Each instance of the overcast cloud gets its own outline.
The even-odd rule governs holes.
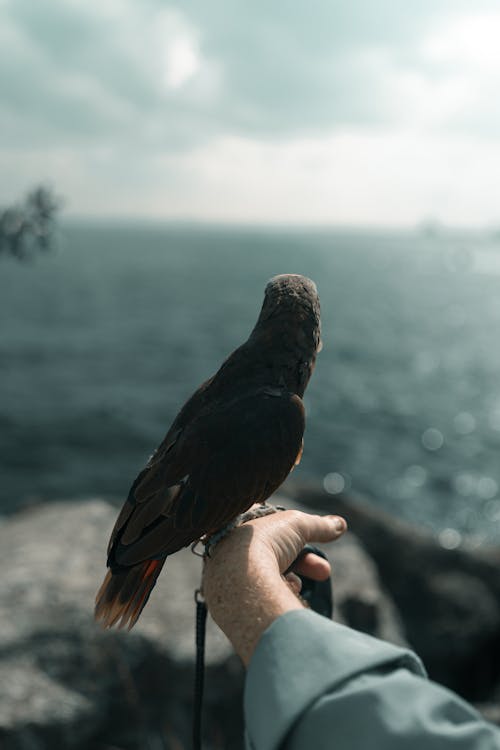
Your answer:
[[[155,0],[100,0],[0,0],[0,129],[1,202],[8,202],[38,180],[50,180],[67,199],[68,211],[77,214],[197,218],[203,220],[409,224],[431,215],[453,224],[499,223],[500,181],[500,8],[497,1],[423,0],[417,5],[394,0],[235,2],[192,0],[168,4]]]

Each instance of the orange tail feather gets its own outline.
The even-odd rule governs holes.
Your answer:
[[[129,630],[133,627],[147,602],[165,561],[164,559],[146,561],[125,570],[114,571],[109,570],[96,596],[95,617],[105,628],[109,628],[118,623],[119,629],[127,626]]]

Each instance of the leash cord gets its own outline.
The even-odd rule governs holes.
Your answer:
[[[193,750],[201,750],[201,726],[205,663],[205,635],[206,629],[207,607],[202,595],[201,590],[197,589],[195,593],[196,611],[196,654],[195,677],[194,696],[193,719]]]
[[[201,589],[196,589],[194,597],[196,604],[196,654],[192,735],[193,741],[193,750],[202,750],[201,740],[202,708],[205,671],[205,643],[207,608]],[[205,546],[204,553],[197,552],[196,548],[199,543],[199,539],[191,545],[191,552],[200,557],[210,557],[210,550],[235,526],[247,521],[279,511],[286,509],[281,506],[273,506],[263,502],[258,508],[254,508],[239,516],[236,522],[231,523],[220,532],[203,542]],[[317,552],[312,546],[309,551]],[[325,554],[318,551],[324,558]]]

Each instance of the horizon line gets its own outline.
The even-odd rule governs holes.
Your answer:
[[[60,223],[79,224],[140,225],[208,229],[221,229],[309,231],[338,231],[367,233],[400,232],[409,232],[430,238],[457,233],[475,233],[500,235],[500,223],[462,225],[458,224],[449,224],[433,218],[422,219],[413,223],[395,224],[360,222],[352,223],[329,221],[290,221],[280,220],[266,221],[235,219],[217,219],[190,217],[162,217],[138,215],[130,216],[119,214],[63,214],[60,219]]]

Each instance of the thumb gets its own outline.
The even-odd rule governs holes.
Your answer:
[[[278,513],[273,517],[273,521],[266,529],[266,540],[268,545],[274,552],[281,572],[287,569],[295,560],[307,543],[312,542],[324,543],[334,541],[342,535],[347,528],[347,524],[343,518],[331,515],[325,516],[314,515],[295,510]]]
[[[296,530],[302,538],[304,544],[311,542],[328,542],[333,541],[343,534],[347,528],[347,524],[344,518],[336,515],[330,515],[322,516],[305,513],[301,511],[290,511],[293,515],[292,522]]]

